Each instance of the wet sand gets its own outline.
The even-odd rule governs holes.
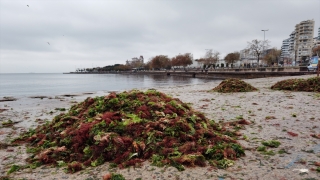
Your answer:
[[[296,78],[309,78],[317,75],[305,75],[307,76],[274,77],[270,78],[248,79],[244,80],[260,90],[259,91],[243,93],[220,93],[207,91],[218,85],[221,81],[210,82],[203,84],[172,87],[160,87],[155,89],[191,104],[194,109],[204,112],[207,117],[216,121],[231,121],[240,116],[253,123],[240,130],[243,135],[239,141],[246,149],[246,156],[237,160],[233,166],[226,169],[217,169],[210,166],[204,167],[188,168],[181,172],[172,167],[159,168],[152,166],[146,161],[141,168],[109,169],[109,162],[95,168],[91,167],[73,174],[67,174],[60,168],[44,166],[34,169],[26,169],[15,172],[9,175],[16,180],[21,178],[30,179],[102,179],[102,176],[110,172],[120,173],[127,179],[215,179],[277,179],[281,180],[302,179],[320,179],[320,173],[316,172],[314,162],[320,162],[320,140],[310,136],[314,134],[320,134],[320,93],[306,92],[274,91],[269,88],[280,80]],[[13,126],[0,128],[0,142],[5,143],[31,127],[33,128],[59,114],[61,108],[69,109],[72,104],[83,101],[86,97],[93,97],[102,95],[101,93],[85,94],[74,96],[27,97],[11,101],[0,101],[0,125],[10,120],[14,122]],[[12,164],[23,165],[27,156],[24,146],[14,147],[0,146],[0,173],[4,176]],[[273,151],[276,155],[265,155],[256,150],[262,141],[275,140],[282,142],[278,148],[267,148]]]

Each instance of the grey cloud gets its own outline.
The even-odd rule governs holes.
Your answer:
[[[65,68],[72,68],[82,66],[90,67],[94,64],[102,66],[116,63],[125,63],[125,60],[142,55],[147,59],[156,55],[163,54],[171,57],[181,53],[191,52],[196,59],[203,56],[206,49],[213,49],[221,52],[222,56],[229,52],[238,51],[246,47],[248,41],[255,39],[263,39],[262,29],[270,29],[266,33],[266,38],[271,41],[271,46],[280,48],[282,40],[286,39],[293,30],[295,25],[303,20],[315,19],[315,32],[320,25],[320,0],[244,0],[240,1],[236,0],[154,0],[148,1],[144,0],[130,1],[132,0],[85,1],[28,1],[29,8],[25,1],[11,1],[1,0],[0,5],[0,72],[24,72],[23,66],[23,62],[28,62],[27,66],[35,72],[41,72],[36,69],[42,67],[49,72],[56,72],[67,71],[59,66],[47,66],[40,62],[45,62],[49,64],[55,64],[52,62],[65,62]],[[14,62],[19,65],[13,66]]]

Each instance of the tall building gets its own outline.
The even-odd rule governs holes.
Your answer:
[[[294,31],[290,34],[289,49],[288,50],[290,54],[290,58],[293,59],[295,58],[294,48],[295,42],[295,31]]]
[[[318,40],[320,40],[320,26],[318,29]]]
[[[289,50],[290,44],[290,38],[283,40],[281,48],[281,57],[282,59],[287,58],[291,57],[290,56]]]
[[[313,41],[314,29],[314,20],[305,20],[307,21],[302,21],[298,24],[295,27],[295,31],[294,48],[294,52],[292,52],[296,54],[296,60],[301,61],[301,60],[304,61],[312,56]]]
[[[313,44],[314,42],[313,46],[314,48],[318,46],[320,46],[320,39],[317,38],[319,37],[315,37],[314,39],[313,37]]]

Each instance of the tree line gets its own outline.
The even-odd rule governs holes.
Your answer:
[[[152,69],[157,70],[168,69],[185,68],[188,66],[193,64],[194,59],[192,53],[183,53],[170,58],[166,55],[157,55],[149,59],[149,61],[143,64],[138,64],[124,65],[118,64],[107,66],[100,68],[90,68],[84,69],[88,72],[98,71],[126,71],[134,69],[139,70],[148,70]],[[272,65],[279,62],[280,58],[281,50],[275,48],[269,49],[269,40],[259,40],[255,39],[248,43],[248,44],[244,51],[247,51],[250,55],[256,57],[258,65],[261,57],[265,64]],[[220,54],[221,53],[208,48],[205,54],[202,58],[195,59],[198,63],[203,69],[210,68],[214,68],[219,67]],[[240,52],[234,51],[235,52],[228,53],[223,59],[225,62],[226,67],[230,67],[233,68],[235,63],[237,63],[240,59]],[[220,65],[223,67],[223,64]]]

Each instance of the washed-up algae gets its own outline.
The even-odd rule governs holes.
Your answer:
[[[141,91],[134,90],[127,92],[117,93],[111,93],[107,96],[88,98],[84,101],[71,107],[68,112],[57,115],[53,120],[28,131],[12,142],[17,143],[28,143],[27,152],[32,154],[27,160],[32,168],[43,164],[61,166],[66,166],[68,171],[72,173],[90,166],[98,166],[107,161],[121,168],[130,166],[139,165],[148,159],[155,166],[171,165],[183,171],[185,166],[205,166],[209,164],[221,168],[225,168],[232,165],[237,158],[245,155],[243,147],[236,140],[237,130],[249,122],[243,119],[223,124],[208,119],[200,112],[195,111],[187,104],[176,98],[172,98],[163,93],[153,90]]]
[[[303,79],[289,79],[277,82],[272,87],[271,85],[271,89],[278,90],[282,90],[297,91],[316,92],[320,92],[320,77],[311,77],[313,78]]]
[[[218,92],[224,93],[241,92],[249,92],[258,90],[258,89],[240,79],[230,78],[231,79],[226,79],[221,82],[218,86],[212,89],[213,91]]]

